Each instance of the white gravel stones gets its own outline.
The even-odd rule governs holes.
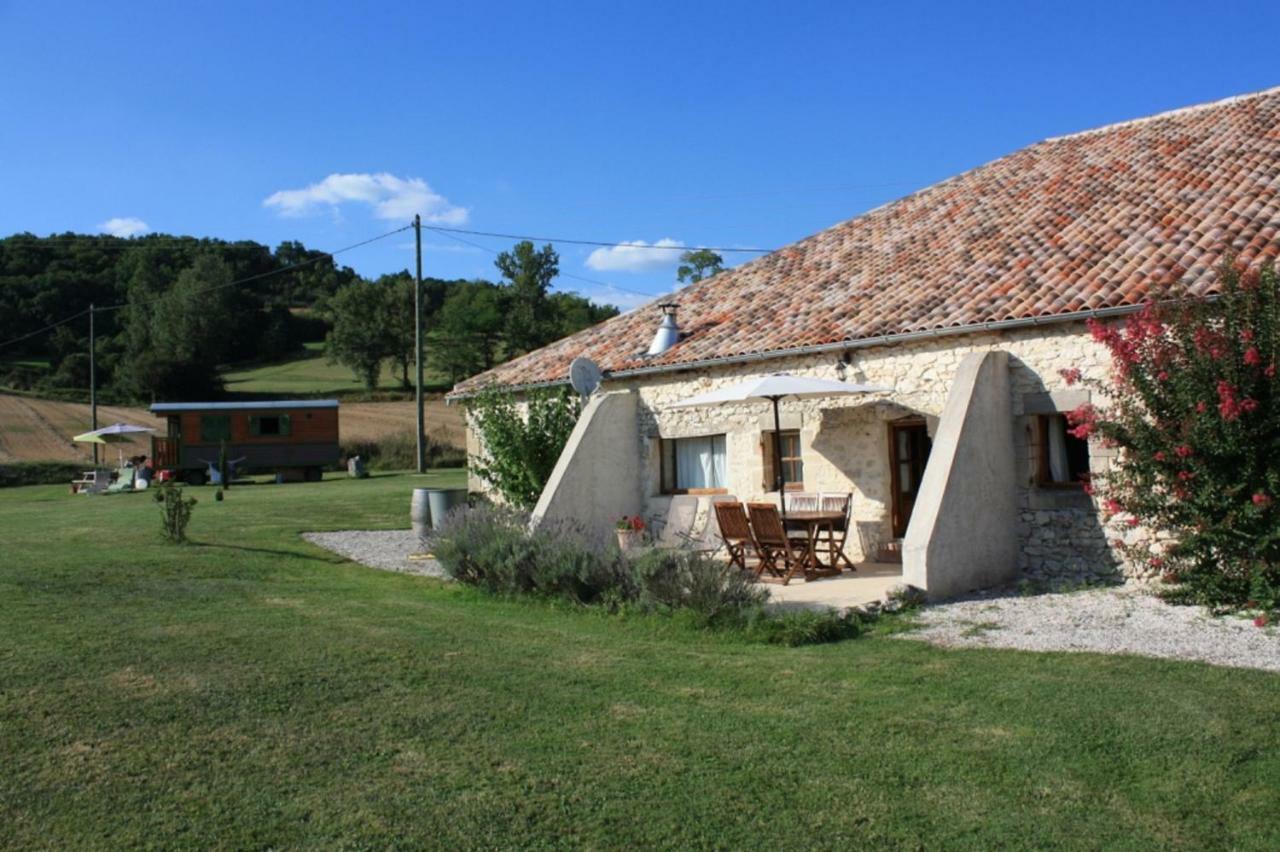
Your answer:
[[[435,577],[445,577],[444,573],[438,562],[433,560],[419,561],[409,561],[408,555],[419,551],[421,547],[418,537],[412,530],[393,530],[389,531],[361,531],[311,532],[301,534],[305,540],[367,566],[379,569]]]
[[[1273,627],[1257,628],[1250,619],[1236,616],[1213,617],[1202,607],[1169,605],[1132,583],[1124,586],[1065,593],[1024,596],[980,596],[924,607],[919,614],[920,629],[901,634],[901,638],[924,640],[944,647],[984,647],[1047,651],[1097,652],[1200,661],[1223,666],[1254,668],[1280,672],[1280,633]]]

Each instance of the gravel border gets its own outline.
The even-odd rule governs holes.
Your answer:
[[[411,530],[371,531],[302,532],[303,539],[361,564],[377,569],[417,575],[446,578],[443,570],[436,560],[408,561],[408,555],[420,551],[421,547],[417,535]]]
[[[942,647],[974,647],[1137,655],[1170,659],[1200,661],[1222,666],[1250,668],[1280,672],[1280,635],[1274,627],[1257,628],[1250,619],[1237,616],[1214,617],[1203,607],[1169,605],[1138,585],[1029,596],[987,594],[928,606],[918,612],[919,629],[899,634],[900,638],[926,641]]]

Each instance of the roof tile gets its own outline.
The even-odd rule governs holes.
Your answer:
[[[658,357],[644,356],[658,319],[647,308],[626,313],[460,383],[454,392],[464,393],[486,384],[525,385],[565,380],[571,359],[586,354],[608,371],[653,366],[674,368],[710,359],[876,337],[1135,304],[1162,285],[1184,278],[1202,291],[1212,287],[1212,271],[1229,250],[1251,263],[1275,262],[1280,243],[1280,88],[1265,92],[1040,142],[676,292],[682,341]]]

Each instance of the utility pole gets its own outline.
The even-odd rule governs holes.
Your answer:
[[[92,302],[89,307],[89,361],[90,385],[91,430],[96,430],[98,426],[96,391],[96,349],[95,326],[95,308]],[[93,445],[93,460],[95,469],[99,462],[99,449],[96,441]]]
[[[416,260],[415,289],[415,353],[416,380],[415,391],[416,397],[417,473],[424,473],[426,469],[426,446],[423,389],[424,366],[423,361],[424,350],[423,331],[422,300],[423,296],[421,226],[420,214],[415,214],[414,221]]]

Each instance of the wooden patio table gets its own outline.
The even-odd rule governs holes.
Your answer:
[[[807,545],[803,559],[788,574],[788,580],[799,570],[803,570],[807,581],[818,577],[837,576],[842,572],[838,564],[828,565],[819,558],[817,547],[820,533],[825,526],[829,535],[834,536],[834,526],[845,518],[845,512],[839,511],[805,510],[792,510],[787,512],[784,518],[784,526],[793,524],[804,527]]]

